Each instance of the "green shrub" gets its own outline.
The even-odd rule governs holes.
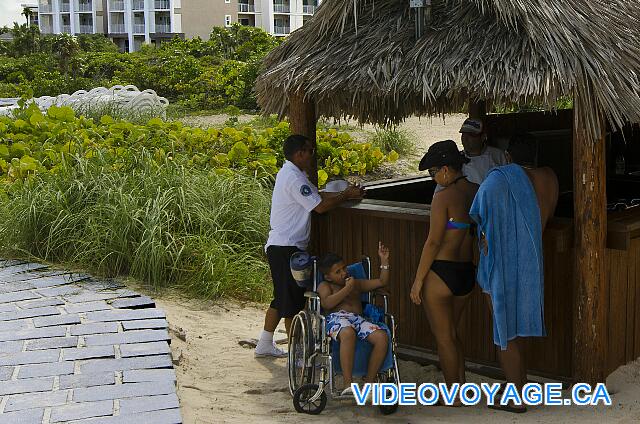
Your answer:
[[[415,142],[414,137],[404,130],[400,130],[396,127],[389,129],[376,129],[374,134],[370,141],[372,145],[378,147],[384,152],[388,153],[394,151],[401,155],[405,155],[413,153],[415,150]]]
[[[238,171],[267,180],[271,180],[283,162],[282,142],[290,133],[288,122],[282,122],[274,127],[257,130],[248,126],[203,129],[183,126],[180,122],[164,122],[156,117],[143,124],[117,120],[108,115],[84,117],[77,117],[70,107],[51,107],[44,116],[34,104],[17,112],[15,118],[0,117],[0,177],[12,181],[26,178],[35,173],[55,173],[74,162],[74,157],[79,156],[89,159],[103,157],[114,167],[120,167],[143,150],[150,152],[158,164],[168,159],[188,168],[212,169],[221,174],[231,174]],[[386,154],[369,143],[357,143],[346,133],[338,133],[334,128],[324,132],[318,131],[317,136],[319,171],[317,177],[322,186],[329,176],[363,175],[372,171],[384,161],[395,161],[399,155],[393,151]]]

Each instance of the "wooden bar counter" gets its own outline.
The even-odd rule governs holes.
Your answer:
[[[391,309],[397,320],[399,345],[405,353],[436,353],[435,342],[422,306],[417,306],[410,302],[409,294],[422,249],[428,233],[430,208],[429,204],[366,199],[358,203],[347,204],[324,215],[314,215],[312,227],[312,250],[317,253],[332,251],[342,255],[350,262],[359,260],[359,255],[366,254],[373,258],[374,275],[378,265],[375,258],[379,239],[391,248],[391,281],[389,289]],[[527,353],[529,371],[535,374],[568,380],[572,380],[572,357],[573,319],[572,299],[575,285],[573,267],[573,220],[568,218],[553,218],[543,236],[545,273],[544,310],[547,337],[529,339]],[[608,282],[608,347],[606,365],[607,373],[640,356],[640,207],[609,215],[609,237],[606,255]],[[459,326],[467,360],[477,363],[498,367],[496,348],[493,343],[492,319],[480,289],[476,286]],[[396,193],[407,181],[393,181],[377,190],[380,197],[385,198],[385,190]],[[432,196],[433,183],[428,181],[427,185]],[[424,185],[426,180],[422,178],[419,183]]]

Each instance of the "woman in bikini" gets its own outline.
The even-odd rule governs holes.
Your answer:
[[[433,333],[436,339],[441,368],[447,385],[455,383],[465,384],[465,372],[463,347],[457,333],[457,325],[464,308],[476,282],[476,273],[473,261],[473,234],[469,210],[479,186],[468,181],[462,171],[462,166],[470,161],[458,149],[454,141],[447,140],[433,144],[420,162],[419,170],[428,170],[432,177],[443,189],[434,194],[431,206],[430,226],[427,241],[425,242],[410,295],[412,302],[418,305],[423,304]],[[460,406],[459,399],[454,405]]]

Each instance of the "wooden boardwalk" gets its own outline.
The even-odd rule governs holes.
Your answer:
[[[117,282],[96,280],[88,275],[49,270],[45,265],[11,260],[0,260],[0,422],[25,424],[74,423],[99,424],[178,424],[182,422],[176,390],[176,377],[172,362],[165,312],[156,308],[153,299],[129,290]]]

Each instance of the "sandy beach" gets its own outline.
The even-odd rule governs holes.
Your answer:
[[[379,422],[404,423],[492,421],[500,423],[521,422],[553,422],[563,423],[610,422],[631,423],[640,421],[640,361],[621,367],[608,378],[607,384],[612,396],[613,405],[609,407],[549,407],[545,406],[531,407],[526,414],[518,415],[489,409],[483,405],[459,408],[418,406],[401,408],[392,416],[382,416],[377,407],[354,405],[330,400],[320,416],[302,416],[295,412],[288,392],[286,359],[255,359],[252,349],[240,347],[239,340],[258,336],[262,326],[264,306],[230,301],[208,302],[181,299],[178,295],[166,294],[154,294],[158,306],[166,311],[171,328],[172,347],[178,380],[178,392],[185,424],[242,423],[296,423],[302,421],[312,423],[375,423]],[[403,382],[442,382],[442,375],[435,366],[422,366],[414,362],[400,361],[400,371]],[[491,382],[496,381],[467,372],[468,382]],[[275,339],[285,337],[282,325]]]

